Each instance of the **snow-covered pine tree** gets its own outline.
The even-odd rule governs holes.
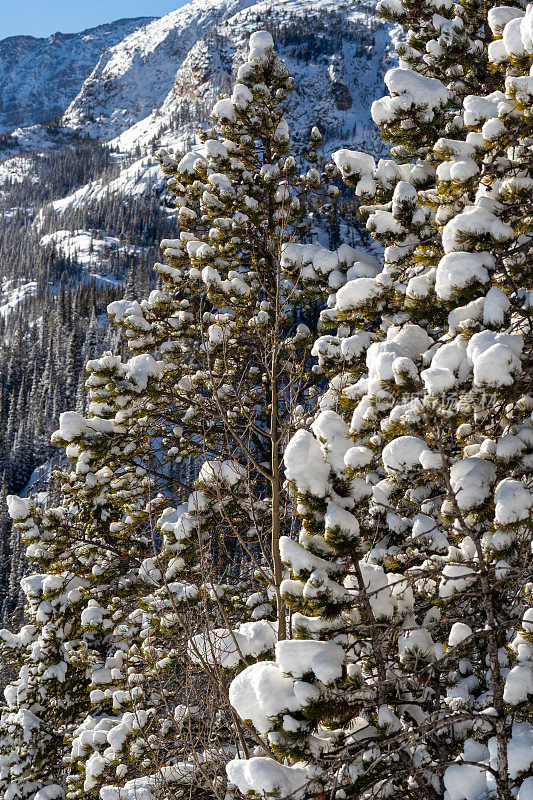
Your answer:
[[[533,153],[531,148],[532,82],[531,10],[516,6],[490,9],[488,20],[496,40],[488,49],[494,75],[455,109],[454,129],[418,132],[412,114],[423,95],[412,90],[419,78],[395,73],[396,89],[378,107],[392,122],[399,109],[414,122],[406,151],[427,155],[427,163],[399,165],[381,161],[376,169],[364,154],[342,151],[333,158],[364,200],[390,202],[367,210],[369,229],[386,245],[384,270],[376,279],[352,281],[338,291],[330,321],[352,326],[348,338],[318,340],[315,348],[332,379],[310,431],[299,430],[285,452],[285,464],[303,522],[300,542],[282,540],[282,557],[295,576],[281,587],[292,609],[293,640],[277,643],[275,661],[248,666],[231,684],[230,697],[239,714],[265,735],[279,762],[263,756],[230,762],[227,773],[241,794],[313,795],[328,791],[340,796],[467,799],[533,797],[531,700],[533,695],[532,602],[532,341],[529,296],[531,290]],[[413,178],[419,169],[428,177],[425,190]]]
[[[145,698],[134,698],[112,738],[119,748],[107,755],[113,765],[137,749],[145,772],[151,756],[153,777],[130,785],[132,789],[156,781],[161,792],[183,792],[221,795],[228,744],[245,754],[258,736],[238,720],[227,699],[228,677],[245,664],[270,654],[277,638],[285,638],[285,607],[278,591],[282,576],[278,550],[279,535],[292,529],[281,472],[281,452],[320,376],[312,372],[309,352],[319,312],[328,294],[346,282],[346,275],[376,274],[376,261],[345,245],[332,252],[316,244],[304,245],[297,242],[312,197],[324,191],[314,151],[321,138],[315,128],[311,135],[309,170],[301,174],[291,148],[284,112],[293,83],[267,32],[251,36],[249,60],[241,66],[231,97],[222,97],[213,110],[214,127],[202,136],[202,147],[176,160],[167,152],[161,156],[179,212],[180,238],[163,242],[167,263],[156,265],[163,287],[141,303],[118,302],[109,306],[134,352],[160,351],[162,368],[158,401],[147,408],[147,425],[162,460],[158,478],[167,480],[165,493],[173,504],[162,511],[154,535],[163,545],[142,567],[146,586],[136,659],[144,676]],[[160,703],[148,730],[140,731],[131,725],[137,714],[151,714],[156,694]],[[216,723],[194,711],[194,705],[216,709]]]
[[[469,0],[454,3],[450,0],[413,0],[379,0],[378,11],[384,18],[401,26],[402,34],[395,37],[396,52],[399,58],[399,67],[389,71],[385,79],[390,96],[374,103],[373,120],[381,126],[384,136],[393,146],[392,154],[401,162],[425,156],[445,127],[448,134],[453,132],[461,139],[466,133],[461,118],[455,114],[465,96],[481,91],[488,93],[495,84],[495,79],[488,63],[488,46],[493,38],[485,17],[492,4]],[[445,93],[440,84],[447,86]]]
[[[26,798],[38,796],[54,798],[63,797],[61,756],[63,751],[63,736],[66,729],[65,719],[77,716],[85,682],[83,673],[67,675],[64,642],[64,630],[58,622],[59,613],[53,613],[54,598],[63,582],[60,575],[34,574],[22,579],[22,588],[26,596],[26,617],[28,622],[16,635],[4,629],[0,634],[0,650],[3,661],[11,666],[20,665],[20,671],[17,679],[8,684],[4,691],[5,698],[0,719],[0,756],[1,772],[0,787],[3,797],[16,797]],[[9,497],[9,513],[22,537],[34,538],[37,530],[30,505],[16,497]]]
[[[6,703],[0,717],[0,787],[5,797],[44,799],[63,797],[81,782],[83,794],[91,788],[89,777],[71,773],[78,765],[71,753],[71,742],[81,724],[89,731],[99,722],[101,731],[117,706],[115,693],[100,691],[112,655],[120,672],[119,642],[114,639],[115,626],[137,606],[130,586],[135,583],[140,564],[153,545],[146,533],[144,507],[150,499],[150,484],[138,462],[129,459],[132,437],[136,438],[135,454],[139,456],[147,439],[143,428],[129,424],[127,440],[114,411],[118,407],[125,420],[129,417],[129,398],[147,386],[151,362],[122,364],[118,357],[109,356],[96,363],[87,383],[91,388],[91,415],[87,420],[75,412],[64,413],[54,442],[66,446],[68,457],[76,460],[75,471],[66,470],[56,476],[61,488],[61,505],[42,509],[33,501],[14,497],[8,498],[10,514],[26,547],[27,559],[43,571],[23,578],[22,586],[27,598],[26,613],[27,623],[18,634],[2,631],[0,647],[5,662],[21,665],[18,677],[5,690]],[[121,398],[113,408],[112,386]]]

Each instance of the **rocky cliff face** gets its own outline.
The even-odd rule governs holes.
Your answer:
[[[377,16],[373,2],[341,3],[330,0],[260,0],[212,0],[206,8],[205,0],[193,0],[184,7],[128,36],[103,56],[64,115],[63,125],[114,142],[121,150],[142,147],[170,130],[180,135],[193,130],[204,122],[207,108],[222,90],[228,89],[237,67],[244,57],[248,35],[262,26],[272,31],[278,51],[295,77],[297,87],[289,114],[302,137],[317,120],[329,140],[341,141],[347,136],[359,142],[374,138],[373,126],[369,121],[370,103],[381,91],[383,71],[388,55],[388,32]]]
[[[81,130],[96,138],[109,139],[123,132],[162,104],[173,84],[176,73],[197,41],[214,29],[226,18],[241,8],[253,4],[251,0],[193,0],[181,8],[133,32],[103,54],[74,100],[66,110],[63,120],[65,126],[74,130]]]

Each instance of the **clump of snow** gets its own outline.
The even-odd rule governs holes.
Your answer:
[[[237,119],[234,106],[230,98],[222,98],[215,103],[211,113],[212,116],[223,122],[235,122]]]
[[[462,643],[467,638],[472,635],[472,630],[467,624],[459,622],[455,622],[452,627],[449,634],[448,643],[450,647],[454,647]]]
[[[355,516],[335,503],[330,501],[328,504],[326,514],[324,519],[325,529],[325,538],[327,542],[332,531],[340,530],[341,534],[344,538],[352,538],[359,533],[359,525]]]
[[[162,368],[160,363],[156,362],[154,358],[148,354],[140,354],[129,359],[126,365],[128,376],[136,385],[139,391],[146,389],[149,377],[159,377],[162,373]]]
[[[362,331],[345,338],[340,341],[340,351],[344,359],[349,362],[356,358],[360,357],[372,342],[372,334],[366,331]]]
[[[417,195],[415,187],[411,183],[404,181],[399,181],[394,190],[391,209],[394,216],[398,216],[406,207],[410,207],[415,205],[417,201]]]
[[[521,17],[510,20],[505,26],[502,37],[505,48],[508,55],[517,57],[526,56],[528,53],[522,35],[522,23],[523,21]]]
[[[190,151],[184,154],[178,163],[177,167],[179,173],[186,174],[193,174],[195,171],[197,162],[203,160],[203,158],[198,152],[194,151]]]
[[[533,726],[528,722],[519,723],[515,722],[513,725],[511,738],[508,743],[508,768],[511,779],[516,779],[520,773],[525,773],[530,770],[533,763]],[[491,755],[491,762],[496,762],[497,741],[494,736],[489,742],[489,751]]]
[[[231,487],[242,481],[245,476],[245,470],[239,463],[233,460],[208,460],[203,463],[198,474],[198,479],[199,483],[207,485],[211,484],[215,485],[221,483]]]
[[[285,798],[292,797],[296,800],[305,796],[305,788],[309,782],[307,770],[301,767],[284,765],[270,758],[257,756],[247,759],[235,759],[226,764],[226,770],[229,781],[236,786],[242,797],[252,793],[261,797],[278,797]]]
[[[464,121],[466,126],[472,127],[477,126],[486,121],[498,116],[498,105],[504,98],[504,94],[498,91],[483,97],[469,95],[463,100],[464,112]]]
[[[374,454],[369,448],[362,446],[355,446],[357,447],[352,447],[346,452],[344,462],[345,460],[345,465],[355,469],[366,466],[372,461]]]
[[[387,331],[387,340],[394,343],[405,350],[405,354],[412,358],[423,354],[433,343],[433,341],[426,331],[420,326],[416,324],[409,323],[402,326],[390,326]]]
[[[317,274],[330,276],[329,282],[333,289],[339,288],[345,281],[344,271],[347,267],[346,278],[350,280],[361,277],[374,277],[380,270],[380,265],[376,258],[346,244],[341,245],[337,250],[330,250],[318,244],[303,244],[290,242],[283,245],[281,261],[282,267],[291,269],[298,266],[304,280],[316,280]]]
[[[82,415],[76,412],[71,411],[69,412],[65,412],[60,415],[60,422],[59,435],[66,441],[71,441],[75,438],[86,433],[87,429],[87,421]]]
[[[496,477],[496,468],[491,462],[477,457],[470,457],[457,462],[452,465],[450,472],[450,482],[459,508],[463,510],[470,510],[479,506],[485,502],[490,495],[492,485]]]
[[[453,298],[455,292],[463,289],[474,282],[487,283],[489,279],[489,269],[493,269],[495,264],[494,258],[489,252],[473,253],[456,251],[448,253],[441,258],[437,268],[435,286],[436,294],[440,299],[449,300]]]
[[[443,567],[441,580],[439,586],[439,596],[443,598],[451,597],[455,593],[463,591],[469,587],[476,579],[476,575],[472,568],[463,564],[458,564],[448,563]]]
[[[449,800],[479,800],[487,795],[487,770],[482,762],[479,767],[469,764],[459,764],[448,767],[444,774],[444,782]],[[467,745],[465,741],[465,758],[480,761],[487,760],[488,753],[483,745],[479,745],[475,752],[467,749]]]
[[[109,762],[99,753],[95,751],[87,760],[85,766],[85,771],[84,790],[87,792],[94,788],[97,784],[97,780],[104,771]]]
[[[437,168],[437,176],[440,181],[448,181],[465,182],[479,173],[479,169],[476,163],[473,159],[454,159],[454,160],[442,162]]]
[[[382,455],[383,463],[387,472],[403,472],[419,465],[419,459],[422,452],[427,449],[427,445],[422,439],[412,436],[402,436],[395,439],[384,447]]]
[[[426,77],[413,70],[402,68],[394,68],[387,72],[384,79],[391,96],[373,102],[371,109],[372,118],[377,125],[391,122],[397,114],[408,112],[413,108],[423,109],[422,116],[423,121],[431,121],[437,109],[445,104],[448,98],[448,91],[439,79]]]
[[[397,614],[407,614],[412,611],[414,600],[412,591],[408,581],[403,575],[392,573],[386,573],[380,565],[370,563],[362,560],[359,565],[367,595],[373,612],[378,620],[389,620]],[[353,576],[348,576],[344,581],[346,588],[351,589],[359,588]]]
[[[333,573],[337,572],[341,569],[335,562],[326,560],[312,553],[293,539],[284,536],[280,538],[280,553],[283,563],[289,565],[292,571],[297,577],[306,576],[316,571],[321,571],[325,573]]]
[[[483,206],[473,206],[467,208],[461,213],[452,218],[444,227],[442,237],[442,243],[446,254],[456,251],[464,251],[464,237],[475,237],[489,236],[498,244],[511,240],[514,235],[513,228],[500,220],[497,216]]]
[[[231,99],[234,107],[238,110],[245,111],[253,100],[253,96],[252,93],[248,87],[242,84],[236,83],[233,88]]]
[[[34,796],[33,800],[58,800],[58,798],[63,798],[64,794],[64,789],[59,785],[55,784],[51,784],[39,790]]]
[[[526,701],[533,695],[533,661],[525,661],[513,667],[506,676],[504,691],[504,701],[513,705],[517,705]]]
[[[457,370],[463,363],[466,357],[467,343],[465,336],[459,335],[452,340],[443,344],[438,348],[433,356],[431,363],[432,367],[449,369],[452,372]],[[467,309],[465,313],[458,314],[450,320],[451,314],[449,316],[448,320],[452,333],[455,333],[455,329],[458,324],[470,318],[471,309]]]
[[[232,682],[229,689],[229,700],[243,721],[250,721],[261,734],[265,734],[272,730],[276,718],[283,713],[299,711],[321,695],[318,688],[312,684],[301,681],[296,681],[282,673],[277,662],[263,661],[251,665],[242,671]]]
[[[533,76],[525,76],[517,77],[511,76],[506,79],[506,90],[509,95],[516,97],[517,102],[527,107],[528,104],[530,104],[533,97]]]
[[[378,236],[389,237],[396,234],[402,234],[403,228],[401,224],[391,211],[379,209],[372,212],[369,216],[366,227]]]
[[[320,443],[323,454],[326,460],[332,468],[338,472],[342,471],[344,467],[344,456],[350,444],[348,437],[348,426],[340,415],[330,409],[326,409],[317,415],[311,426],[312,431]]]
[[[332,159],[341,172],[344,179],[355,177],[360,178],[366,175],[372,174],[375,169],[375,161],[373,156],[363,152],[345,149],[341,149],[332,154]]]
[[[282,672],[295,678],[302,678],[311,672],[320,681],[326,685],[341,677],[345,654],[344,649],[338,644],[328,641],[324,642],[318,641],[293,639],[276,643],[276,660]]]
[[[496,457],[503,460],[508,461],[521,454],[525,448],[525,444],[519,437],[512,434],[506,434],[497,441],[496,450]]]
[[[446,367],[432,366],[432,367],[422,371],[420,375],[424,382],[427,393],[433,397],[450,390],[455,384],[455,377],[452,371]]]
[[[308,493],[322,497],[326,494],[330,467],[324,460],[320,446],[316,439],[309,431],[299,430],[292,438],[286,448],[284,458],[285,471],[288,479],[294,482],[298,491],[302,494]]]
[[[274,42],[271,34],[267,31],[256,31],[250,36],[249,45],[249,60],[258,59],[264,59],[274,49]]]
[[[523,10],[517,7],[506,6],[501,6],[489,9],[488,14],[488,22],[491,29],[494,34],[501,33],[507,24],[507,23],[516,18],[522,18],[524,14]]]
[[[422,513],[418,513],[413,520],[412,534],[413,538],[422,538],[428,541],[433,549],[439,552],[447,550],[448,544],[447,537],[439,529],[434,519]]]
[[[505,313],[510,309],[510,301],[506,294],[502,290],[493,285],[485,297],[483,307],[483,321],[485,325],[492,325],[497,326],[504,324]]]
[[[412,616],[404,623],[404,627],[401,634],[398,638],[398,647],[399,655],[402,660],[410,653],[415,653],[422,654],[427,657],[435,656],[435,644],[428,630],[417,624]]]
[[[458,307],[452,310],[448,316],[448,323],[451,334],[455,334],[459,326],[469,320],[473,320],[482,319],[483,311],[484,298],[479,298],[476,300],[472,301],[464,306]],[[456,338],[455,343],[459,345],[459,341]]]
[[[532,776],[525,779],[521,785],[517,796],[517,800],[533,800],[533,776]]]
[[[495,518],[498,523],[504,525],[511,524],[528,518],[533,504],[533,495],[521,481],[510,479],[504,479],[497,485],[494,496],[495,502]]]
[[[105,614],[105,610],[94,600],[90,600],[88,606],[82,611],[81,618],[81,623],[84,628],[89,628],[98,627],[103,621]]]
[[[520,356],[523,346],[523,337],[518,334],[497,333],[488,330],[472,335],[467,348],[467,355],[473,364],[474,380],[478,386],[484,385],[493,386],[512,385],[521,368]]]
[[[389,15],[393,14],[400,17],[405,16],[406,12],[405,8],[399,0],[379,0],[379,1],[376,7],[378,12],[383,14],[388,17]]]
[[[358,309],[368,304],[378,298],[383,294],[383,288],[374,278],[362,277],[357,279],[350,281],[338,290],[336,297],[336,304],[339,311],[344,312]]]
[[[6,499],[9,514],[12,520],[16,522],[16,521],[24,519],[28,516],[29,512],[28,500],[14,495],[8,495]]]
[[[240,661],[250,656],[256,657],[273,650],[277,637],[275,625],[267,620],[260,620],[240,624],[236,629],[231,631],[224,628],[212,630],[207,633],[193,636],[189,649],[189,655],[192,660],[199,663],[205,661],[209,664],[218,664],[223,668],[235,668]]]

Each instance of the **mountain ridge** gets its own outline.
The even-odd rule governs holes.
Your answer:
[[[62,113],[78,92],[102,51],[117,43],[130,33],[152,21],[152,17],[123,18],[75,33],[56,32],[47,37],[37,37],[21,35],[8,37],[0,40],[0,134],[13,130],[22,124],[42,123]]]
[[[196,130],[208,121],[210,109],[221,91],[228,91],[246,51],[246,42],[251,32],[265,26],[273,33],[279,53],[295,76],[296,88],[288,110],[293,136],[302,143],[319,114],[326,150],[346,144],[381,154],[384,149],[369,114],[370,105],[380,91],[382,77],[390,57],[388,28],[376,15],[374,2],[340,3],[329,0],[264,0],[212,0],[207,6],[203,0],[193,0],[169,14],[133,29],[115,45],[104,50],[53,128],[44,125],[22,126],[3,139],[14,154],[66,146],[72,137],[87,136],[107,143],[117,154],[117,158],[127,158],[125,183],[136,196],[139,185],[147,189],[154,186],[154,151],[158,146],[184,148],[194,143]],[[132,184],[131,156],[136,152],[139,166],[139,184]],[[9,158],[0,167],[0,184],[10,174]],[[94,188],[76,191],[77,201],[85,195],[94,197]],[[19,180],[20,160],[13,160],[16,176]],[[112,192],[121,184],[114,179]]]

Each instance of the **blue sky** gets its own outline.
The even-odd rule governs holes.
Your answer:
[[[121,18],[145,16],[161,16],[184,4],[185,0],[18,0],[0,0],[0,39],[10,36],[21,34],[37,36],[47,36],[58,31],[67,33],[79,31]]]

